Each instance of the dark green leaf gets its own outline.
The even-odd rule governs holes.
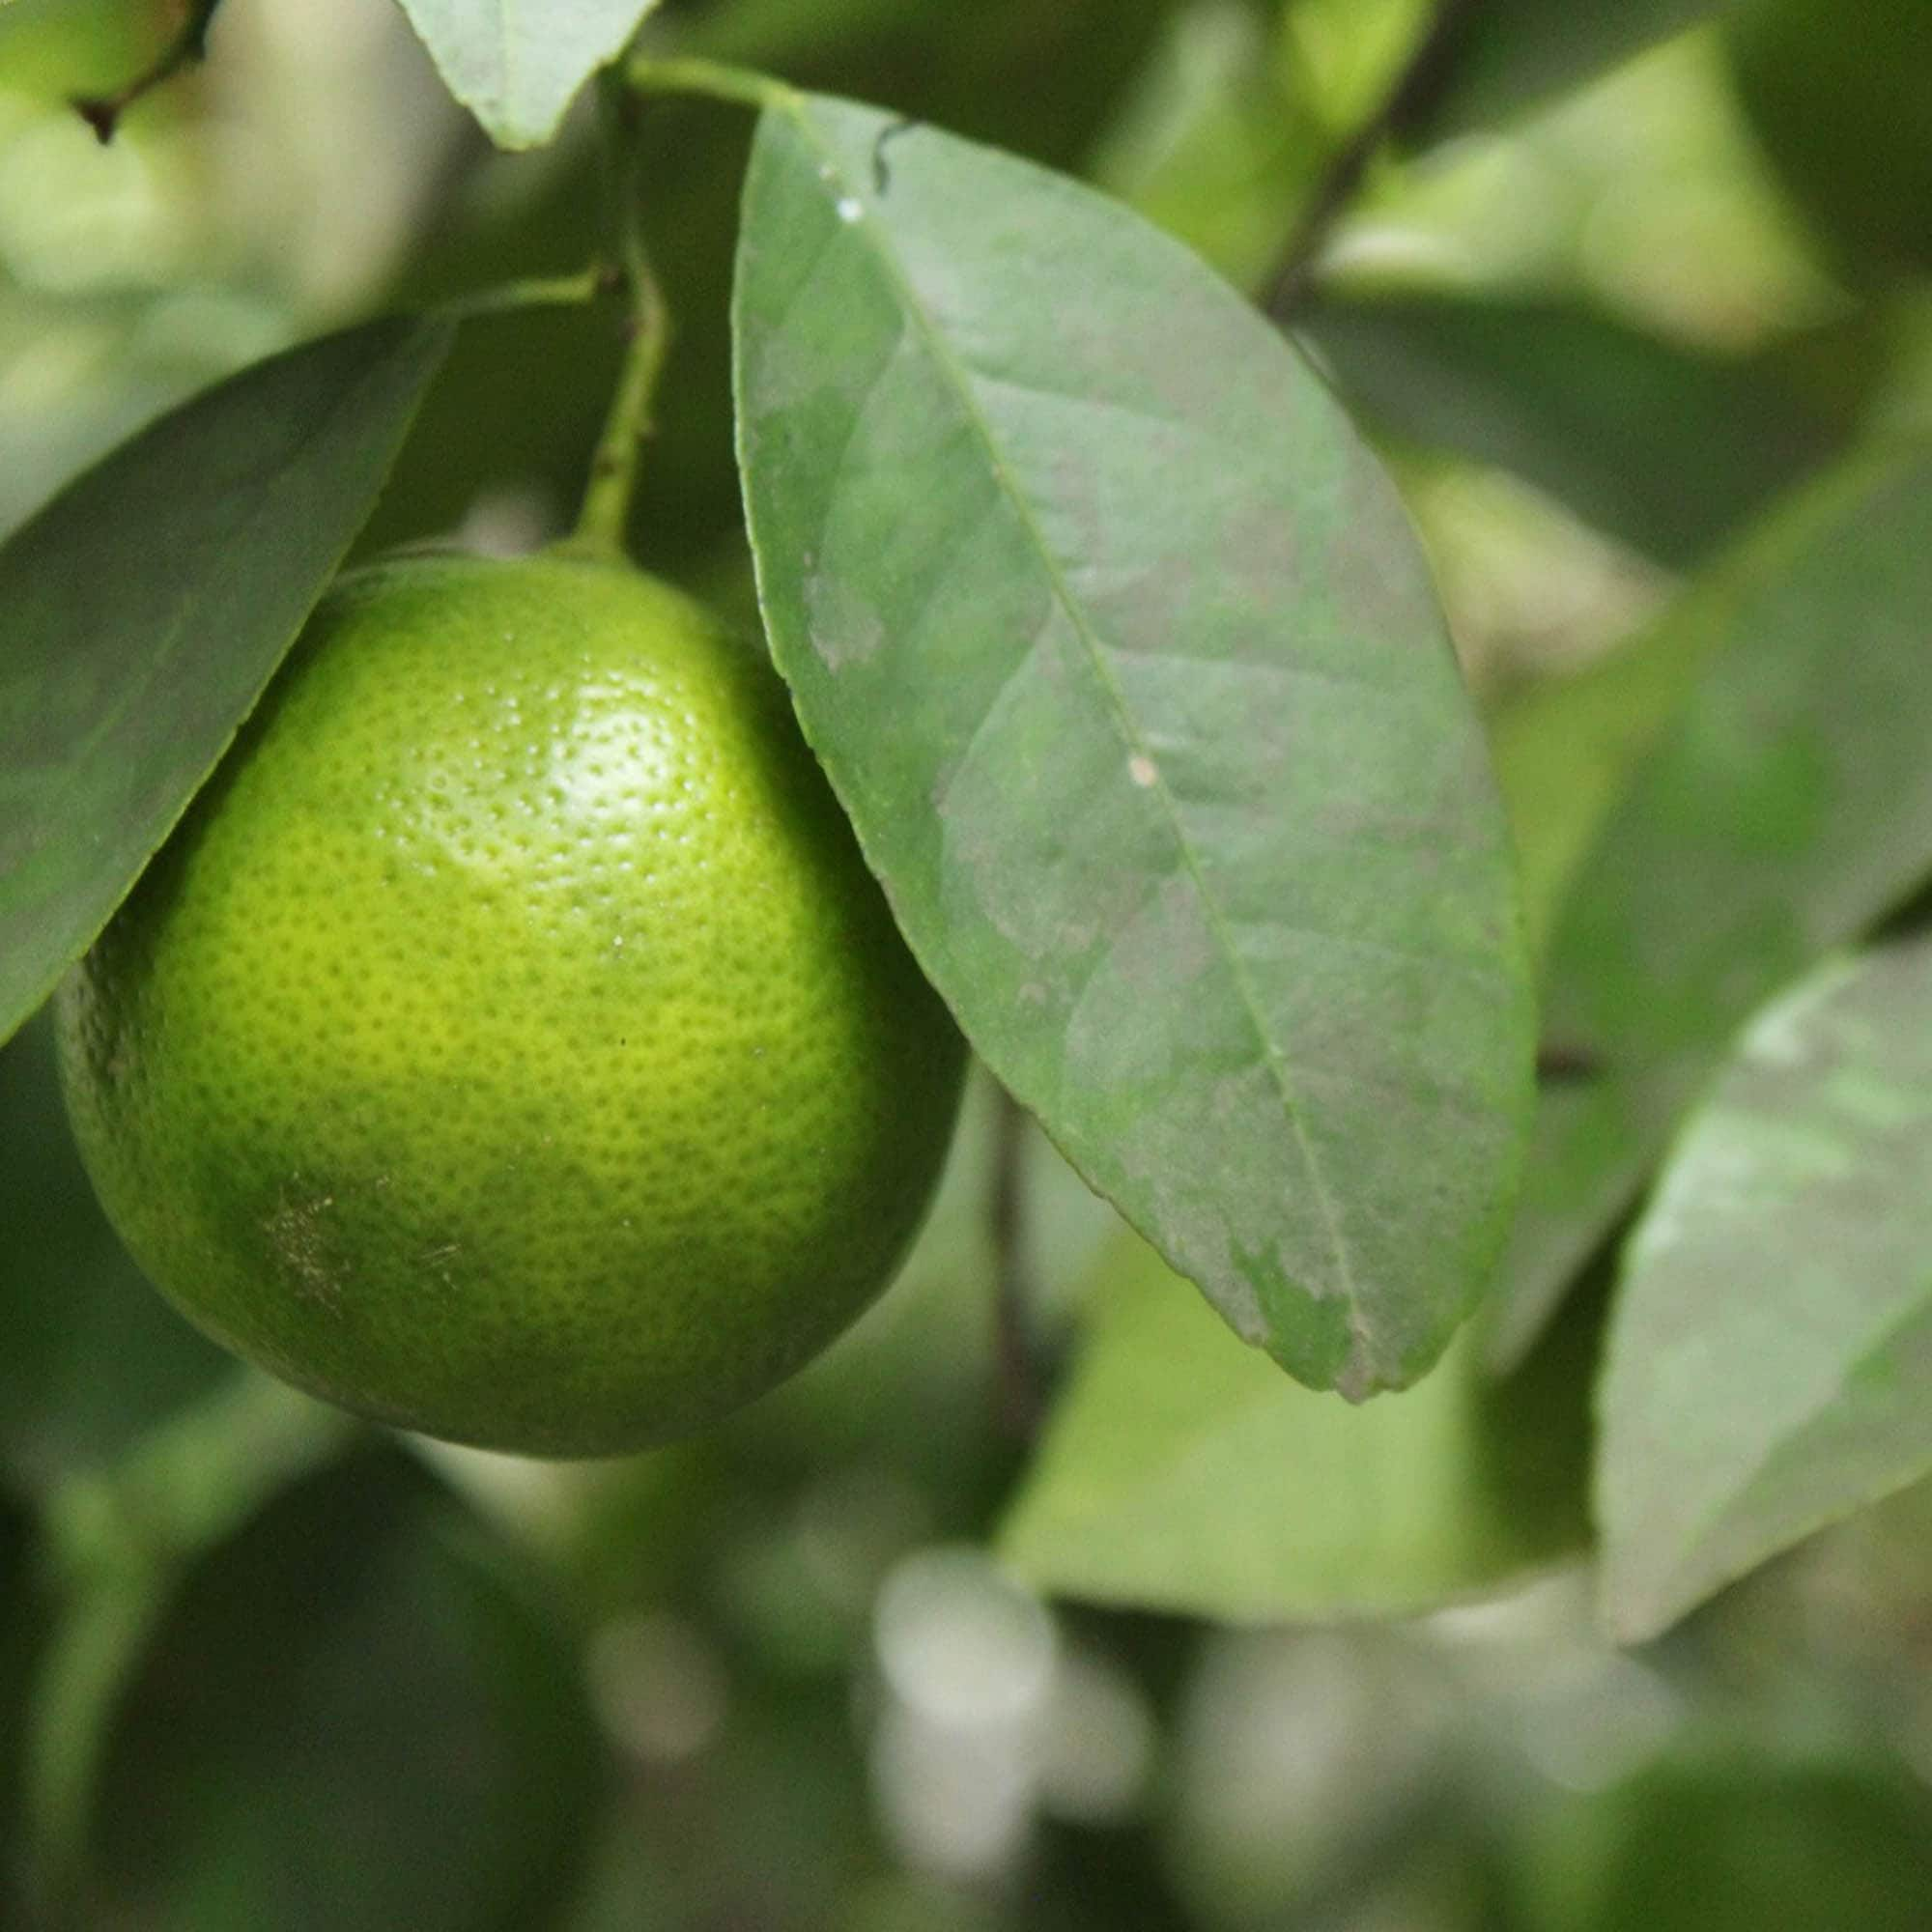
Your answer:
[[[9,458],[0,472],[0,541],[9,536],[72,477],[163,412],[287,341],[289,332],[276,312],[237,299],[199,324],[191,336],[157,324],[168,314],[166,298],[122,296],[86,302],[24,296],[0,270],[0,336],[10,356],[47,354],[50,345],[76,335],[98,339],[99,364],[86,382],[73,384],[51,409],[35,384],[21,384],[18,396],[0,393],[0,443]]]
[[[375,1445],[300,1481],[190,1568],[154,1626],[113,1707],[94,1786],[85,1923],[136,1923],[158,1932],[341,1932],[344,1927],[410,1926],[412,1932],[517,1932],[543,1921],[570,1878],[597,1799],[598,1756],[571,1654],[480,1529],[403,1451]]]
[[[12,1495],[0,1491],[0,1923],[14,1924],[20,1908],[14,1890],[22,1867],[21,1781],[23,1755],[18,1743],[26,1734],[29,1683],[44,1635],[48,1610],[40,1567],[41,1546],[33,1517]]]
[[[1584,1546],[1589,1380],[1598,1321],[1581,1306],[1517,1378],[1490,1384],[1467,1336],[1417,1389],[1357,1408],[1295,1386],[1228,1333],[1149,1249],[1114,1252],[1085,1351],[1001,1534],[1002,1557],[1038,1588],[1066,1595],[1242,1621],[1411,1613],[1497,1586]]]
[[[1315,308],[1302,327],[1350,402],[1391,433],[1512,470],[1548,491],[1593,525],[1673,567],[1691,563],[1843,442],[1843,432],[1801,393],[1776,356],[1723,357],[1676,346],[1582,306],[1550,300],[1402,296]]]
[[[1653,1635],[1720,1585],[1826,1522],[1932,1472],[1932,939],[1921,937],[1858,960],[1831,962],[1755,1017],[1718,1085],[1697,1109],[1627,1244],[1605,1371],[1598,1492],[1605,1546],[1603,1603],[1608,1624],[1626,1640]]]
[[[1857,275],[1872,271],[1922,274],[1932,264],[1932,14],[1921,0],[1840,0],[1822,8],[1813,0],[1752,0],[1737,9],[1725,37],[1741,102],[1764,150],[1841,267]]]
[[[575,0],[562,8],[540,0],[400,0],[403,8],[430,53],[448,88],[474,115],[497,145],[515,150],[541,145],[553,137],[570,102],[594,71],[618,54],[655,0]]]
[[[133,1266],[104,1218],[70,1139],[59,1098],[49,1029],[37,1021],[0,1049],[0,1306],[5,1308],[6,1342],[0,1350],[0,1464],[39,1486],[73,1468],[104,1465],[162,1416],[205,1391],[232,1369],[232,1360],[173,1312]]]
[[[1513,1881],[1525,1893],[1501,1922],[1531,1932],[1922,1932],[1932,1886],[1932,1800],[1921,1778],[1874,1751],[1794,1753],[1787,1746],[1732,1744],[1678,1753],[1604,1792],[1581,1792],[1543,1809]]]
[[[248,369],[155,423],[76,481],[0,548],[0,1039],[13,1032],[98,933],[225,749],[367,515],[420,394],[447,344],[447,324],[390,320],[320,340]]]
[[[1441,83],[1428,94],[1426,111],[1404,130],[1412,140],[1436,140],[1490,124],[1618,65],[1648,46],[1726,9],[1732,0],[1437,0],[1461,13],[1461,22],[1445,50]]]
[[[1502,1287],[1493,1347],[1500,1360],[1518,1357],[1584,1261],[1629,1206],[1681,1114],[1720,1063],[1733,1033],[1756,1006],[1896,903],[1932,867],[1932,450],[1889,453],[1828,478],[1776,517],[1664,620],[1706,668],[1577,873],[1548,958],[1545,1037],[1596,1069],[1544,1093],[1529,1175]]]
[[[1395,495],[1321,385],[1264,321],[1181,249],[1114,203],[1015,159],[846,103],[807,98],[762,121],[748,184],[736,304],[740,450],[766,623],[797,705],[916,952],[986,1060],[1082,1170],[1251,1338],[1307,1381],[1360,1395],[1411,1380],[1433,1361],[1488,1274],[1518,1159],[1530,1021],[1506,833],[1476,724]]]

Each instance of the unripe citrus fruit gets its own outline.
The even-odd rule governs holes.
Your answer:
[[[951,1135],[964,1057],[955,1030],[908,953],[769,668],[680,594],[629,569],[556,556],[507,562],[442,555],[394,560],[346,577],[324,602],[231,753],[58,999],[64,1080],[76,1137],[104,1205],[137,1260],[191,1320],[297,1385],[383,1420],[461,1441],[555,1456],[616,1453],[685,1432],[763,1391],[812,1355],[883,1288],[924,1210]]]

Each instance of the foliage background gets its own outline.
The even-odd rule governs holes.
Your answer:
[[[720,1432],[621,1466],[554,1469],[374,1436],[242,1374],[173,1318],[119,1254],[66,1144],[39,1025],[0,1056],[0,1924],[66,1906],[86,1926],[571,1928],[1405,1927],[1918,1926],[1932,1904],[1932,1496],[1914,1488],[1778,1560],[1638,1650],[1599,1634],[1583,1543],[1583,1392],[1600,1303],[1581,1298],[1536,1373],[1549,1393],[1491,1417],[1448,1369],[1368,1434],[1273,1395],[1234,1440],[1253,1364],[1164,1287],[1038,1137],[1024,1143],[1033,1315],[1045,1365],[1079,1364],[1066,1417],[1031,1479],[995,1351],[989,1184],[999,1109],[976,1091],[933,1224],[897,1289],[822,1365]],[[1932,426],[1932,304],[1867,182],[1853,224],[1793,193],[1759,143],[1720,37],[1688,6],[1590,10],[1511,0],[1405,153],[1379,153],[1324,246],[1301,320],[1306,342],[1379,441],[1427,542],[1465,666],[1497,724],[1540,933],[1609,780],[1525,724],[1553,672],[1643,662],[1623,651],[1766,505],[1849,447]],[[231,0],[205,71],[144,105],[102,150],[63,100],[138,68],[172,16],[137,0],[10,0],[0,35],[0,530],[138,423],[225,371],[368,310],[581,265],[599,241],[593,159],[581,113],[554,150],[497,156],[448,97],[389,0]],[[1412,0],[696,1],[664,10],[678,44],[884,103],[1088,176],[1259,291],[1419,30]],[[439,531],[517,550],[566,522],[616,358],[607,317],[546,310],[470,325],[425,407],[362,550]],[[681,327],[634,535],[642,557],[752,621],[730,436],[725,314],[744,122],[699,103],[652,107],[646,220]],[[1169,1419],[1195,1458],[1172,1477],[1134,1364],[1185,1361],[1201,1412]],[[1611,696],[1597,731],[1607,770],[1648,701]],[[986,1553],[995,1536],[1017,1572],[1120,1607],[1040,1598]]]

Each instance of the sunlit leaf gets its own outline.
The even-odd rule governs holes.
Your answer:
[[[1218,1324],[1180,1280],[1138,1242],[1112,1255],[1088,1343],[1001,1535],[1002,1557],[1037,1587],[1059,1594],[1244,1621],[1408,1613],[1488,1590],[1580,1548],[1588,1537],[1584,1497],[1594,1318],[1579,1306],[1535,1360],[1508,1384],[1490,1383],[1467,1336],[1416,1389],[1356,1408],[1293,1384]]]
[[[1605,1543],[1603,1606],[1613,1629],[1628,1639],[1652,1635],[1719,1586],[1826,1522],[1932,1471],[1932,938],[1921,938],[1823,968],[1754,1019],[1721,1078],[1691,1119],[1625,1250],[1605,1373],[1599,1501]]]
[[[1319,381],[1258,315],[1178,246],[1104,197],[1014,159],[847,103],[807,98],[763,119],[749,178],[735,311],[741,460],[766,624],[802,718],[919,956],[986,1060],[1087,1177],[1205,1290],[1231,1323],[1308,1382],[1359,1394],[1410,1381],[1433,1361],[1488,1275],[1518,1160],[1530,1019],[1507,837],[1482,743],[1417,549],[1390,487]]]
[[[99,932],[231,740],[360,526],[449,333],[442,322],[386,321],[323,339],[247,369],[153,424],[70,486],[0,548],[0,1038],[10,1036]]]
[[[1629,1206],[1681,1114],[1721,1062],[1734,1032],[1760,1003],[1896,903],[1932,867],[1932,451],[1894,451],[1827,479],[1778,515],[1664,620],[1705,667],[1576,873],[1548,955],[1544,1038],[1592,1070],[1543,1093],[1529,1174],[1502,1286],[1493,1350],[1504,1362],[1520,1355],[1580,1265]]]
[[[543,0],[399,0],[451,93],[472,112],[495,142],[503,148],[524,149],[541,145],[552,138],[571,101],[594,71],[620,52],[655,0],[573,0],[561,7]]]

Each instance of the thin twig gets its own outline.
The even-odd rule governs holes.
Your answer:
[[[188,11],[181,30],[149,67],[120,90],[110,95],[71,97],[71,104],[90,126],[102,146],[112,142],[122,116],[134,102],[174,76],[184,67],[205,61],[210,25],[221,0],[189,0]]]
[[[1405,131],[1425,116],[1449,77],[1466,27],[1487,0],[1439,0],[1431,23],[1379,105],[1333,155],[1264,285],[1260,306],[1273,319],[1286,323],[1301,308],[1311,293],[1316,266],[1333,226],[1356,195],[1369,167],[1385,141]]]
[[[989,1222],[995,1267],[995,1350],[1001,1426],[1013,1437],[1024,1442],[1035,1435],[1044,1411],[1045,1401],[1034,1349],[1031,1321],[1034,1293],[1025,1184],[1026,1112],[1001,1088],[993,1126],[993,1162],[988,1198]]]

